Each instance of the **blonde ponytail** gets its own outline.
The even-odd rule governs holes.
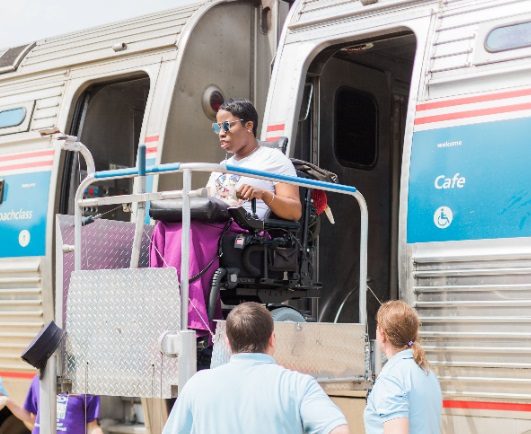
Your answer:
[[[429,363],[426,357],[425,351],[421,344],[415,341],[411,347],[411,348],[413,352],[413,357],[418,366],[422,368],[426,373],[429,372],[430,368]]]

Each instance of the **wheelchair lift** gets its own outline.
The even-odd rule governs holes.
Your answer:
[[[58,142],[63,150],[80,152],[86,160],[88,174],[76,190],[73,236],[74,264],[66,301],[63,307],[63,288],[58,286],[56,297],[58,303],[57,318],[65,316],[66,344],[61,356],[65,371],[58,373],[64,382],[71,383],[71,392],[116,396],[133,396],[145,398],[171,398],[196,371],[196,331],[188,329],[189,292],[190,200],[193,173],[215,171],[292,184],[300,187],[328,191],[353,197],[359,205],[361,227],[359,277],[359,324],[307,323],[275,323],[278,346],[275,356],[281,365],[310,373],[323,382],[370,382],[372,377],[367,329],[366,297],[368,213],[363,195],[355,187],[309,179],[276,174],[224,164],[198,163],[170,163],[145,167],[145,146],[139,146],[137,167],[96,172],[90,151],[74,137],[62,136]],[[182,259],[179,283],[175,269],[139,267],[145,223],[145,203],[154,200],[172,199],[182,196]],[[129,226],[128,236],[133,237],[128,269],[122,258],[118,269],[84,269],[89,231],[83,225],[83,208],[131,203],[137,204],[133,217],[134,224],[119,222],[99,223],[102,229],[114,225],[110,234],[122,231],[117,238],[123,238],[123,227]],[[89,186],[100,181],[138,178],[134,193],[126,195],[84,198],[84,193]],[[180,172],[183,177],[183,191],[145,192],[146,176]],[[219,322],[214,340],[213,366],[225,362],[229,354],[222,338],[225,323]],[[63,252],[70,250],[60,238],[57,248]],[[47,369],[48,378],[56,376],[55,367]],[[55,425],[51,419],[49,432],[55,433]],[[116,258],[116,249],[107,246]],[[112,244],[111,235],[104,242]],[[48,392],[55,396],[50,384]]]

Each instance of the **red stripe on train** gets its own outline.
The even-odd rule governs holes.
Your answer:
[[[280,139],[283,136],[275,136],[273,137],[267,137],[266,140],[268,142],[274,142]]]
[[[51,150],[47,150],[31,152],[27,152],[23,153],[6,155],[4,156],[0,156],[0,162],[7,161],[17,160],[22,159],[38,157],[47,156],[53,155],[55,151],[53,149]]]
[[[443,407],[449,409],[468,409],[487,410],[510,411],[518,411],[531,412],[531,404],[501,402],[475,401],[449,400],[443,400]]]
[[[271,125],[268,125],[267,130],[267,132],[278,131],[283,131],[285,128],[285,124],[275,124]]]
[[[494,107],[490,108],[466,111],[423,117],[415,119],[414,124],[417,125],[437,122],[484,116],[488,115],[506,113],[527,110],[531,110],[531,103],[523,103],[508,106]]]
[[[13,170],[30,168],[39,167],[51,167],[53,164],[53,160],[48,160],[50,161],[42,161],[27,163],[18,164],[7,166],[0,166],[0,171],[5,170],[9,170],[7,171]]]
[[[419,111],[435,109],[467,104],[482,102],[499,100],[502,99],[513,98],[531,95],[531,89],[522,89],[524,90],[519,90],[503,92],[492,94],[467,97],[449,100],[418,104],[415,110]]]
[[[145,139],[145,143],[154,142],[155,142],[159,140],[159,135],[155,135],[151,136],[146,136]]]
[[[29,372],[9,371],[0,371],[0,377],[8,378],[25,379],[33,379],[33,377],[37,374],[34,372]]]
[[[157,151],[157,147],[155,146],[151,146],[153,147],[147,147],[146,149],[146,153],[156,153]]]

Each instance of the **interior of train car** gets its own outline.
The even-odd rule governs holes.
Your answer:
[[[365,197],[369,212],[368,276],[368,318],[371,331],[370,336],[374,336],[374,318],[380,301],[398,296],[398,221],[401,167],[405,125],[413,65],[416,49],[416,39],[412,31],[400,30],[395,33],[372,39],[344,43],[326,48],[315,57],[307,72],[305,90],[302,102],[295,146],[295,157],[314,162],[323,168],[338,174],[340,184],[355,185]],[[339,195],[330,194],[328,198],[335,220],[335,225],[323,224],[320,233],[318,262],[321,272],[319,278],[323,285],[319,302],[318,319],[322,321],[358,322],[357,289],[359,254],[359,212],[356,204]]]

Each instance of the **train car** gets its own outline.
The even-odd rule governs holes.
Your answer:
[[[175,9],[51,38],[0,51],[0,324],[0,374],[8,390],[20,403],[35,372],[20,359],[20,354],[44,323],[54,318],[61,324],[63,311],[54,312],[53,244],[56,213],[68,214],[73,212],[73,194],[86,172],[84,161],[73,152],[61,154],[49,133],[57,131],[77,137],[88,146],[94,157],[97,170],[117,169],[134,165],[138,144],[146,144],[148,163],[197,160],[220,161],[223,156],[209,127],[220,104],[230,96],[247,97],[255,102],[259,112],[263,113],[271,68],[283,20],[288,10],[288,3],[267,0],[261,1],[197,1]],[[131,192],[133,181],[116,180],[87,191],[87,198]],[[120,206],[90,210],[107,218],[128,221],[132,214]],[[146,183],[150,190],[180,182],[175,179],[150,177]],[[132,415],[136,404],[126,411]]]
[[[355,185],[366,197],[369,214],[368,283],[368,319],[370,336],[375,336],[375,313],[381,301],[401,297],[416,307],[422,320],[422,337],[430,361],[441,382],[444,397],[443,432],[447,434],[484,433],[522,434],[531,432],[531,341],[531,148],[528,143],[531,126],[531,2],[518,0],[358,0],[299,0],[293,5],[282,35],[273,72],[262,131],[263,139],[289,138],[289,154],[337,173],[342,184]],[[319,241],[318,270],[323,287],[319,303],[313,302],[313,310],[318,321],[357,322],[359,216],[333,195],[328,199],[337,224],[322,226]],[[350,418],[353,432],[362,432],[359,416]]]

